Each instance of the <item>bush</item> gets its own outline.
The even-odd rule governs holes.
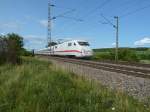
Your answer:
[[[139,61],[137,54],[136,56],[136,51],[128,49],[119,49],[119,60],[124,61],[136,62]]]
[[[22,56],[26,56],[33,57],[34,55],[34,50],[30,51],[27,51],[27,50],[23,48],[21,54]]]
[[[96,52],[92,58],[92,59],[97,60],[114,60],[114,56],[110,54],[112,53],[109,52]]]
[[[6,60],[6,53],[8,49],[7,48],[7,42],[5,38],[2,38],[0,35],[0,64],[4,63]]]
[[[141,53],[138,53],[138,56],[140,60],[150,60],[150,49],[148,49],[148,50]]]
[[[23,45],[23,38],[20,36],[16,34],[12,33],[13,34],[8,34],[4,36],[2,36],[0,37],[1,39],[1,44],[0,48],[1,46],[0,50],[1,48],[0,53],[0,62],[1,64],[4,63],[8,62],[14,64],[21,63],[21,59],[20,58]]]

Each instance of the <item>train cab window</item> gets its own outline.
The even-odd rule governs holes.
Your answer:
[[[90,46],[88,42],[78,42],[79,45],[84,46]]]
[[[72,43],[68,43],[68,46],[72,46]]]

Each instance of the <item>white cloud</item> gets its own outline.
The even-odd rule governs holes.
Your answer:
[[[32,16],[28,15],[27,16],[26,14],[25,19],[33,21],[39,24],[44,27],[47,27],[48,25],[48,20],[46,19],[42,19],[40,20]],[[53,20],[51,23],[51,27],[53,27],[53,22],[52,24]]]
[[[32,16],[28,15],[25,15],[24,18],[28,20],[35,20]]]
[[[41,26],[46,27],[48,26],[48,21],[45,19],[41,20],[39,22]],[[53,25],[53,21],[51,21],[51,27],[53,27],[54,23]]]
[[[112,42],[112,46],[116,46],[116,45],[115,41],[113,44]]]
[[[1,33],[0,34],[0,35],[4,35],[7,34],[3,32]]]
[[[25,48],[30,49],[40,49],[45,47],[46,45],[46,36],[41,36],[31,35],[28,35],[24,36],[24,38]]]
[[[48,25],[48,21],[46,20],[40,20],[39,22],[42,26],[47,27]]]
[[[16,22],[9,22],[5,23],[0,23],[0,28],[3,29],[13,29],[17,30],[21,28],[22,25],[20,23]]]
[[[146,45],[150,45],[150,38],[148,37],[146,37],[142,39],[135,42],[134,43],[135,46],[141,46]]]

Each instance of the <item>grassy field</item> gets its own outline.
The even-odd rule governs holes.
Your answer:
[[[119,60],[122,61],[136,62],[150,64],[150,48],[119,48],[119,52],[118,55],[119,53],[118,57],[119,55]],[[114,61],[115,59],[115,49],[111,48],[107,48],[103,49],[94,49],[94,56],[91,58],[94,60],[110,60]]]
[[[0,112],[150,112],[150,107],[146,104],[141,103],[134,99],[120,92],[110,90],[93,82],[90,82],[80,77],[78,77],[72,73],[68,73],[61,71],[56,71],[51,64],[45,61],[40,61],[36,59],[30,58],[25,58],[22,65],[17,66],[6,64],[0,67]]]

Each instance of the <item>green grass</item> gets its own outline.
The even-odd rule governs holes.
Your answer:
[[[110,90],[105,87],[93,82],[88,81],[83,78],[79,77],[72,73],[68,73],[63,71],[56,71],[52,65],[46,61],[42,61],[31,58],[26,58],[23,64],[18,66],[11,65],[5,64],[7,65],[0,66],[0,112],[150,112],[150,107],[141,103],[134,99],[120,92]]]
[[[150,64],[150,50],[148,51],[132,51],[129,49],[125,51],[121,51],[122,50],[123,50],[122,48],[119,53],[119,60],[122,61],[136,62]],[[98,51],[95,51],[93,57],[90,59],[95,60],[113,60],[111,61],[115,60],[115,51],[111,52],[113,51],[109,51],[109,49],[106,51],[100,51],[102,52]]]
[[[150,64],[150,60],[140,60],[140,62],[146,64]]]

